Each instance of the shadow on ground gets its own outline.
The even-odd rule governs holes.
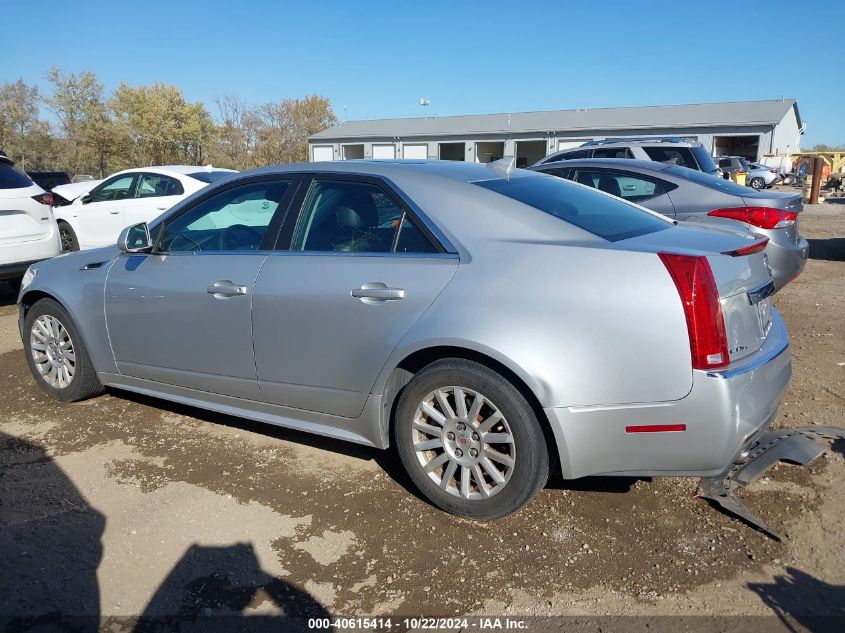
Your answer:
[[[778,576],[770,583],[748,583],[747,588],[759,596],[762,600],[782,622],[787,630],[817,633],[840,632],[845,621],[845,586],[829,584],[795,568],[786,567],[786,574]]]
[[[832,261],[845,261],[845,238],[830,238],[828,239],[809,239],[809,259]]]
[[[102,616],[100,609],[100,592],[96,573],[103,553],[101,540],[107,518],[90,504],[42,448],[23,439],[0,433],[0,618],[0,631],[99,631],[102,622],[111,621],[120,629],[132,628],[139,633],[162,631],[239,631],[247,613],[266,614],[249,616],[249,630],[307,630],[307,618],[329,618],[328,610],[304,589],[263,572],[250,542],[220,547],[190,546],[150,599],[140,618]]]
[[[10,306],[15,304],[17,300],[17,289],[10,285],[8,282],[0,281],[0,307]]]

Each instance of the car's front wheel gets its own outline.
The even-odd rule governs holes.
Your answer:
[[[61,251],[66,252],[79,251],[79,244],[77,236],[70,225],[63,221],[58,223],[59,232],[61,244]]]
[[[546,483],[549,475],[549,456],[543,431],[533,409],[516,387],[503,377],[484,365],[461,359],[445,359],[433,363],[417,373],[401,394],[393,426],[394,438],[402,463],[418,489],[437,507],[455,514],[476,519],[495,519],[515,512],[528,503]]]
[[[766,185],[764,179],[759,177],[754,177],[756,178],[752,178],[749,184],[753,189],[758,190],[765,188]]]
[[[80,335],[65,308],[52,299],[41,299],[30,308],[25,317],[23,338],[27,363],[39,387],[53,397],[66,402],[82,400],[99,394],[103,389]]]

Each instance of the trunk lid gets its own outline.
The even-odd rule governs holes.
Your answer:
[[[0,210],[0,244],[17,243],[41,239],[51,231],[53,219],[51,207],[36,201],[32,197],[44,193],[43,189],[34,184],[28,187],[0,189],[0,200],[2,200],[2,210]]]

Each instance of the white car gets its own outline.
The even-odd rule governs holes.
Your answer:
[[[75,199],[87,193],[103,181],[91,179],[86,181],[73,182],[68,184],[55,186],[50,190],[53,194],[53,202],[54,206],[61,206],[72,203]]]
[[[54,208],[61,240],[62,251],[72,251],[114,244],[124,227],[142,222],[150,222],[176,203],[209,184],[233,174],[233,170],[196,166],[176,165],[128,169],[117,173],[99,183],[87,193],[76,198],[71,204]]]
[[[0,280],[7,280],[14,286],[19,286],[22,277],[30,264],[58,255],[60,251],[57,226],[51,209],[52,195],[46,192],[26,175],[14,168],[14,163],[0,151]]]

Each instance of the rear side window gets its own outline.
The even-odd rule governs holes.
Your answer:
[[[206,171],[189,173],[187,176],[205,183],[212,183],[232,175],[237,172],[218,170],[214,170],[212,171]]]
[[[549,163],[563,160],[567,160],[589,158],[591,150],[579,150],[577,151],[567,152],[562,154],[558,154],[553,156],[545,162]]]
[[[5,163],[0,163],[0,189],[4,189],[23,188],[32,186],[34,183],[28,176],[18,171],[12,166]]]
[[[720,159],[719,162],[719,168],[728,169],[732,167],[732,160],[730,159]]]
[[[136,198],[157,197],[180,195],[184,194],[184,189],[181,183],[177,179],[159,174],[151,174],[145,173],[140,176],[135,195]]]
[[[593,150],[592,158],[610,158],[629,159],[634,157],[628,148],[622,147],[624,148],[597,148]]]
[[[671,227],[671,222],[659,218],[626,202],[579,187],[559,178],[537,176],[475,182],[474,184],[518,201],[561,219],[608,241],[613,242],[659,231]]]
[[[693,146],[692,152],[697,161],[700,170],[706,172],[715,172],[717,168],[711,155],[704,147],[698,146]]]
[[[632,202],[639,203],[663,194],[675,187],[669,183],[656,179],[644,177],[638,174],[627,172],[619,172],[603,170],[578,169],[573,179],[580,183]]]
[[[697,169],[697,164],[690,149],[685,147],[672,147],[650,146],[652,147],[642,147],[652,161],[672,164]]]

